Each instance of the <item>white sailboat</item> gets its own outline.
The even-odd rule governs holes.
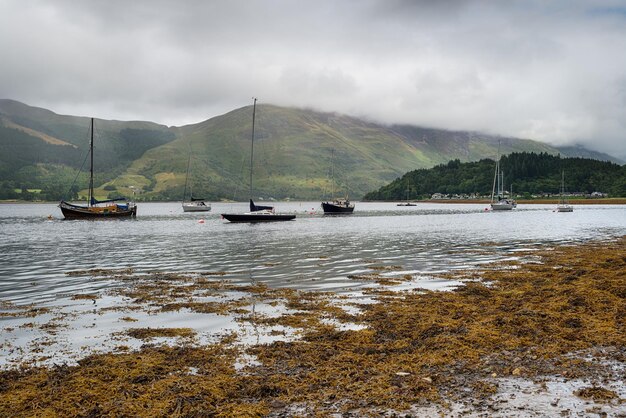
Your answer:
[[[509,198],[505,198],[504,193],[504,181],[503,174],[500,169],[500,143],[498,149],[498,156],[496,162],[495,172],[491,198],[491,210],[496,211],[500,211],[511,210],[517,206],[517,204],[511,195]]]
[[[191,161],[191,156],[189,156],[187,170],[184,192],[183,194],[182,207],[184,212],[207,212],[211,210],[211,204],[202,198],[194,198],[191,185],[189,182],[190,165]],[[188,183],[189,185],[190,198],[189,201],[185,201],[187,190]]]
[[[569,204],[567,200],[564,195],[565,194],[564,187],[564,171],[562,171],[562,179],[560,193],[560,199],[556,209],[557,212],[573,212],[573,206]]]

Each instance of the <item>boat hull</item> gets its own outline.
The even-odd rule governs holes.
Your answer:
[[[397,206],[416,206],[416,204],[412,203],[398,203]]]
[[[558,206],[557,208],[557,212],[573,212],[573,207],[568,205],[564,205],[562,206]]]
[[[244,213],[240,214],[221,214],[222,217],[230,222],[248,223],[261,222],[271,222],[288,221],[296,219],[296,215],[290,214],[269,214],[265,213],[261,214],[249,213]]]
[[[182,206],[184,212],[206,212],[211,211],[211,206],[202,204],[204,205],[192,204],[184,203]]]
[[[63,215],[67,219],[93,219],[116,218],[121,218],[136,217],[137,206],[133,205],[120,205],[98,206],[86,206],[74,205],[63,201],[59,205]]]
[[[353,213],[354,209],[354,205],[339,205],[328,202],[322,202],[322,206],[324,214],[348,214]]]
[[[491,204],[491,209],[494,211],[504,211],[511,210],[516,206],[512,203],[506,202],[498,202],[500,203],[495,203]]]

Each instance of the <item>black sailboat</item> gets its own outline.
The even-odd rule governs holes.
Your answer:
[[[252,126],[251,151],[250,164],[250,177],[249,182],[250,192],[250,198],[249,202],[251,211],[237,214],[222,214],[221,216],[225,219],[231,222],[266,222],[287,221],[295,219],[296,215],[294,214],[285,214],[275,213],[273,206],[267,206],[257,205],[252,201],[253,187],[253,158],[255,129],[256,99],[255,97],[253,103]]]
[[[353,213],[355,205],[349,201],[347,196],[344,198],[335,198],[331,201],[321,202],[324,214],[349,214]],[[331,155],[331,199],[334,194],[334,149]]]
[[[125,198],[121,198],[102,200],[97,200],[94,196],[94,184],[93,180],[94,156],[93,150],[94,132],[94,119],[91,117],[90,136],[90,146],[89,150],[90,156],[90,173],[88,197],[87,205],[78,205],[70,203],[64,200],[60,202],[59,207],[66,219],[103,218],[136,217],[137,208],[135,203]],[[123,201],[125,203],[114,203]]]

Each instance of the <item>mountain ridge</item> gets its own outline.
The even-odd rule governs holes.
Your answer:
[[[499,141],[503,154],[526,151],[559,154],[559,149],[537,141],[483,134],[478,132],[452,131],[406,125],[384,125],[342,114],[263,104],[257,106],[254,169],[254,197],[272,198],[319,199],[327,197],[331,188],[357,199],[411,170],[427,168],[453,160],[470,161],[495,157]],[[112,121],[96,119],[96,134],[102,137],[96,148],[97,196],[127,195],[138,189],[142,199],[179,199],[184,185],[187,160],[192,155],[194,192],[212,199],[247,199],[248,187],[252,106],[245,106],[198,123],[175,127],[170,127],[147,121]],[[88,117],[60,115],[46,109],[32,107],[17,101],[2,99],[0,103],[0,148],[9,156],[0,160],[0,180],[5,188],[43,188],[41,183],[49,182],[50,170],[77,170],[80,162],[72,163],[66,150],[57,145],[35,143],[36,136],[54,139],[76,147],[77,151],[86,152]],[[332,153],[334,157],[335,187],[329,177]],[[23,127],[20,136],[10,126]]]

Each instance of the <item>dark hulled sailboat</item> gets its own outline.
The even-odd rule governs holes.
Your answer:
[[[355,205],[347,199],[338,198],[331,201],[322,202],[322,207],[325,214],[348,214],[353,213]]]
[[[129,201],[125,198],[121,198],[102,200],[97,200],[94,196],[93,167],[94,167],[93,143],[94,137],[94,121],[91,117],[90,136],[90,173],[88,197],[87,205],[78,205],[62,200],[59,205],[63,215],[67,219],[83,219],[114,218],[135,217],[137,208],[134,202]],[[123,201],[125,203],[114,203]]]
[[[349,201],[347,196],[344,198],[335,198],[331,201],[326,201],[321,203],[324,214],[349,214],[353,213],[355,205]],[[331,155],[331,198],[334,194],[334,149]]]
[[[255,128],[256,99],[255,97],[253,103],[252,126],[251,151],[250,164],[250,177],[249,181],[250,189],[250,210],[249,212],[234,214],[222,214],[221,216],[230,222],[265,222],[288,221],[296,218],[296,214],[287,214],[275,213],[273,206],[265,206],[257,205],[252,201],[253,183],[253,159]]]

